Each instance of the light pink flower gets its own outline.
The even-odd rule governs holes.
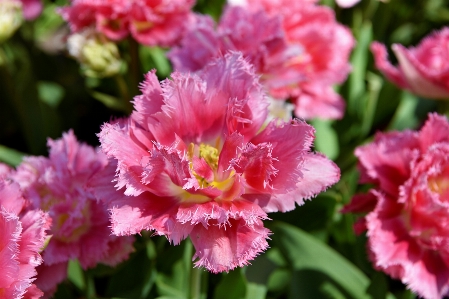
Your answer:
[[[12,168],[5,164],[0,162],[0,180],[5,178],[9,176],[13,170],[12,169]]]
[[[271,15],[281,17],[285,34],[290,45],[302,48],[302,54],[291,61],[291,67],[304,73],[306,79],[292,86],[280,88],[272,93],[276,97],[284,97],[290,95],[296,105],[295,114],[300,117],[307,118],[319,117],[324,118],[341,118],[344,113],[345,104],[341,96],[334,91],[332,85],[344,83],[351,69],[349,62],[349,56],[354,45],[355,41],[350,30],[337,22],[334,11],[328,7],[314,4],[318,1],[267,0],[247,0],[251,9],[257,9],[261,7]],[[310,101],[321,108],[310,111]]]
[[[189,235],[196,250],[197,266],[202,266],[213,272],[228,271],[236,267],[244,265],[268,247],[267,240],[270,233],[263,225],[262,220],[267,219],[267,212],[288,211],[335,183],[339,178],[339,170],[336,165],[321,154],[314,154],[309,151],[314,138],[314,129],[303,121],[293,120],[285,123],[279,120],[271,122],[263,131],[259,132],[267,116],[267,100],[252,68],[239,53],[230,53],[208,65],[195,74],[173,72],[172,79],[159,83],[153,71],[148,73],[141,87],[142,95],[135,97],[134,105],[135,109],[130,118],[104,125],[100,134],[101,148],[110,158],[117,160],[117,168],[109,162],[109,176],[103,175],[96,184],[99,197],[103,197],[110,205],[112,228],[116,235],[126,235],[138,233],[142,230],[154,230],[157,235],[164,235],[175,245]],[[124,194],[111,188],[110,180],[116,174],[117,189],[124,188]]]
[[[304,118],[342,118],[345,105],[343,99],[332,89],[332,85],[344,82],[349,71],[348,56],[354,44],[354,40],[349,30],[336,22],[333,11],[326,7],[302,2],[286,6],[284,1],[268,1],[254,3],[248,0],[250,7],[228,6],[215,30],[213,21],[206,17],[197,17],[195,24],[191,26],[181,42],[181,46],[172,50],[168,55],[177,70],[194,71],[200,69],[213,59],[229,51],[241,51],[246,59],[255,65],[256,72],[261,75],[261,82],[272,97],[281,100],[291,99],[296,104],[295,115]]]
[[[449,133],[449,121],[444,117],[432,113],[420,132],[409,131],[385,133],[378,133],[373,143],[357,148],[355,154],[359,158],[361,174],[361,182],[374,184],[375,188],[365,195],[356,196],[344,210],[348,212],[368,213],[358,225],[358,230],[365,226],[367,232],[371,259],[377,268],[402,281],[412,290],[424,298],[435,299],[449,295]]]
[[[41,14],[43,7],[42,1],[40,0],[14,0],[14,2],[19,3],[21,4],[22,9],[23,18],[30,21],[35,19]],[[0,0],[0,2],[3,1],[5,0]]]
[[[156,1],[152,0],[73,0],[70,6],[66,7],[60,9],[60,13],[69,24],[72,31],[77,32],[86,27],[94,26],[97,30],[113,40],[120,40],[131,34],[133,38],[142,44],[148,45],[171,46],[175,44],[182,35],[192,16],[191,9],[195,3],[195,0],[160,0]]]
[[[417,47],[406,48],[399,44],[394,44],[392,48],[397,58],[399,63],[398,67],[393,66],[388,60],[386,47],[378,42],[372,42],[371,49],[374,55],[376,67],[391,81],[400,88],[408,89],[415,94],[426,98],[435,99],[449,99],[449,50],[447,46],[449,39],[449,28],[446,27],[441,30],[435,32],[423,39]]]
[[[20,0],[22,3],[23,14],[25,19],[28,20],[33,20],[37,18],[41,13],[43,8],[43,5],[41,0]]]
[[[0,265],[1,269],[0,282],[0,298],[10,299],[13,298],[38,298],[44,294],[32,283],[35,279],[36,272],[35,268],[42,263],[42,259],[39,253],[44,244],[46,235],[45,231],[49,228],[50,222],[48,215],[40,210],[32,210],[28,208],[28,204],[22,196],[19,185],[8,180],[0,179]]]
[[[117,236],[112,236],[109,226],[109,217],[105,206],[99,203],[87,185],[90,179],[97,173],[105,168],[107,164],[107,160],[105,156],[89,146],[78,142],[71,130],[58,140],[49,140],[50,153],[49,158],[41,157],[25,157],[13,177],[24,188],[24,193],[34,206],[48,212],[52,219],[52,225],[50,231],[52,238],[43,253],[44,263],[43,268],[54,267],[64,268],[70,259],[77,259],[85,270],[99,263],[110,264],[114,265],[127,258],[132,249],[133,238],[123,238],[120,242],[121,246],[117,246]],[[43,289],[48,290],[53,288],[62,279],[60,275],[52,274],[52,277],[42,277],[39,272],[38,282],[43,281]],[[46,271],[46,273],[54,273],[54,271]]]

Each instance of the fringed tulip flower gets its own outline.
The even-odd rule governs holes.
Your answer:
[[[263,226],[262,220],[267,219],[267,212],[288,211],[324,190],[339,180],[339,168],[323,155],[310,152],[314,136],[314,129],[303,121],[293,120],[286,122],[274,120],[261,130],[267,115],[267,100],[252,68],[240,54],[231,53],[214,61],[195,74],[174,72],[171,78],[160,83],[153,72],[148,73],[141,87],[142,95],[135,97],[134,105],[135,109],[130,118],[104,124],[99,135],[102,150],[117,163],[117,168],[109,162],[109,175],[101,175],[95,184],[97,193],[110,205],[112,228],[116,235],[128,235],[138,233],[142,230],[153,230],[158,235],[164,235],[175,245],[189,236],[195,248],[196,266],[204,267],[215,273],[243,266],[268,247],[267,239],[271,232]],[[111,179],[116,174],[116,186],[119,192],[112,188]]]
[[[261,75],[261,82],[272,97],[281,100],[291,99],[296,106],[295,113],[298,117],[309,119],[316,117],[333,119],[342,117],[345,105],[343,99],[333,90],[332,85],[341,83],[345,80],[350,68],[348,61],[349,54],[354,44],[354,40],[349,30],[336,22],[335,17],[331,9],[305,2],[286,4],[281,1],[248,1],[248,7],[228,6],[215,30],[213,21],[206,17],[197,17],[195,24],[190,27],[179,47],[172,50],[168,55],[177,70],[194,71],[202,68],[212,59],[230,51],[241,51],[246,59],[255,65],[256,72]]]
[[[98,263],[114,265],[128,257],[132,249],[133,237],[127,237],[117,241],[118,237],[111,235],[108,213],[105,206],[98,201],[87,185],[90,179],[98,172],[103,170],[107,164],[107,160],[105,156],[89,146],[78,142],[71,130],[58,140],[49,140],[50,153],[49,158],[41,157],[26,157],[12,177],[19,183],[34,206],[48,212],[52,220],[52,225],[50,231],[52,238],[43,252],[44,263],[41,267],[43,271],[39,273],[37,282],[39,287],[48,292],[54,291],[57,284],[64,279],[66,274],[63,270],[70,259],[78,259],[81,265],[85,269],[93,267]],[[47,268],[53,269],[46,272]],[[43,277],[47,272],[48,276]]]
[[[449,295],[449,182],[449,121],[444,117],[432,113],[420,132],[411,131],[382,133],[377,134],[374,142],[357,148],[355,154],[359,158],[362,183],[372,183],[375,187],[367,194],[357,195],[343,210],[347,212],[368,213],[356,224],[356,229],[360,232],[367,228],[368,243],[370,255],[375,267],[400,280],[420,296],[429,299],[438,299]]]
[[[0,263],[1,267],[0,284],[0,298],[10,299],[23,298],[39,298],[44,294],[33,283],[37,274],[35,268],[43,262],[39,252],[44,245],[46,235],[45,231],[49,228],[50,222],[48,215],[40,210],[35,210],[29,209],[28,203],[23,197],[19,185],[4,179],[0,179]]]
[[[441,30],[433,33],[421,41],[417,47],[406,48],[399,44],[394,44],[392,48],[397,58],[399,63],[398,67],[393,66],[388,60],[387,50],[383,44],[375,42],[371,45],[371,49],[374,55],[376,67],[392,82],[400,88],[406,89],[419,96],[432,99],[449,99],[449,61],[447,58],[449,54],[449,50],[447,46],[449,42],[449,28],[446,27]]]
[[[96,27],[97,31],[101,32],[112,40],[120,40],[131,34],[134,39],[142,44],[153,46],[172,46],[180,39],[192,16],[191,9],[195,3],[195,0],[162,0],[158,1],[146,0],[139,1],[135,0],[73,0],[69,6],[60,9],[61,16],[69,23],[70,27],[73,32],[78,32],[87,27]]]
[[[284,0],[247,0],[249,9],[256,10],[262,8],[272,16],[280,16],[287,40],[290,46],[302,48],[301,54],[290,61],[290,68],[301,72],[305,75],[303,80],[287,87],[283,86],[271,92],[273,96],[279,98],[290,96],[296,107],[295,112],[296,116],[308,119],[315,117],[333,119],[339,119],[343,117],[345,107],[345,103],[341,96],[333,90],[333,85],[344,83],[351,69],[349,62],[349,56],[354,45],[355,41],[350,30],[337,22],[334,11],[328,7],[315,4],[319,1],[309,0],[296,1]]]

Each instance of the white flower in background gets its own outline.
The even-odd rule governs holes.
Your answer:
[[[1,0],[0,3],[0,44],[6,40],[13,35],[14,32],[19,28],[23,21],[22,12],[22,5],[20,1],[12,0]]]
[[[278,119],[278,123],[282,123],[290,121],[292,119],[294,108],[295,110],[295,105],[291,103],[284,101],[276,100],[270,97],[268,97],[269,101],[268,112],[267,119],[266,119],[263,127],[264,127],[274,119]]]

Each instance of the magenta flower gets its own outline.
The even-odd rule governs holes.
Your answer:
[[[441,30],[433,33],[421,41],[417,47],[412,47],[408,49],[399,44],[394,44],[392,48],[397,58],[399,63],[398,67],[393,66],[388,60],[387,53],[385,46],[377,42],[372,43],[371,48],[374,55],[376,67],[391,81],[400,88],[408,89],[415,94],[426,98],[435,99],[449,99],[449,60],[447,59],[449,52],[447,45],[449,41],[449,28],[446,27]]]
[[[420,132],[409,131],[384,133],[378,133],[373,143],[357,148],[355,152],[360,161],[361,182],[374,184],[375,188],[367,194],[354,197],[350,204],[345,207],[344,211],[348,212],[369,213],[356,225],[359,231],[366,227],[371,258],[376,267],[395,278],[399,279],[420,296],[431,299],[443,298],[449,294],[449,211],[448,207],[449,193],[449,121],[444,117],[432,113]]]
[[[261,75],[261,82],[272,97],[281,100],[291,99],[296,104],[295,115],[304,118],[342,118],[345,105],[343,99],[333,91],[332,86],[345,80],[350,68],[348,61],[349,54],[354,44],[354,40],[349,30],[336,22],[333,11],[328,8],[308,3],[301,3],[285,5],[280,1],[273,2],[269,1],[253,3],[249,1],[251,6],[239,7],[231,6],[226,9],[216,29],[213,21],[206,17],[197,17],[195,24],[191,26],[181,42],[181,46],[172,50],[169,54],[176,70],[193,71],[200,69],[213,59],[229,51],[241,51],[246,59],[255,65],[256,72]]]
[[[63,269],[70,259],[78,259],[84,269],[92,267],[99,263],[114,265],[128,257],[129,253],[133,250],[132,246],[133,238],[122,238],[120,242],[121,246],[117,246],[117,237],[111,235],[108,212],[104,206],[98,202],[93,193],[89,189],[87,184],[94,175],[105,168],[107,164],[107,158],[101,153],[97,153],[93,147],[79,143],[71,130],[58,140],[49,140],[50,154],[49,158],[41,157],[26,157],[13,176],[20,184],[24,190],[24,194],[29,198],[33,205],[47,211],[52,219],[52,225],[50,231],[52,238],[43,253],[44,263],[43,268]],[[37,282],[39,287],[46,291],[54,290],[57,283],[64,279],[66,271],[43,271],[52,277],[43,277],[40,271]]]
[[[120,40],[131,34],[133,38],[142,44],[153,46],[172,46],[179,40],[189,22],[192,15],[191,8],[195,4],[195,0],[161,0],[157,1],[147,0],[138,1],[134,0],[73,0],[71,5],[60,9],[60,13],[69,24],[72,31],[77,32],[87,27],[93,26],[112,40]]]
[[[0,263],[1,267],[0,284],[0,298],[38,298],[44,294],[32,283],[35,279],[34,277],[37,273],[35,268],[43,262],[39,252],[44,245],[46,236],[45,231],[50,227],[50,220],[47,214],[39,210],[32,210],[28,208],[28,204],[23,197],[18,184],[8,181],[4,179],[0,179]]]
[[[103,175],[96,184],[98,193],[108,202],[111,212],[112,229],[116,235],[128,235],[138,233],[142,230],[154,230],[156,234],[165,236],[176,245],[189,235],[196,250],[197,266],[202,266],[215,273],[229,270],[244,265],[268,247],[267,240],[270,233],[263,225],[262,220],[267,219],[267,212],[294,210],[296,203],[300,204],[339,180],[339,170],[336,165],[321,154],[314,154],[309,151],[314,138],[314,129],[303,121],[293,120],[285,123],[277,120],[270,123],[264,130],[260,131],[267,115],[267,102],[262,89],[252,68],[239,53],[230,53],[208,65],[195,74],[173,72],[172,79],[159,83],[153,71],[148,73],[141,87],[142,95],[136,97],[134,102],[135,110],[130,118],[104,125],[99,135],[102,150],[112,159],[117,161],[116,169],[109,164],[110,177]],[[116,173],[117,189],[124,188],[124,194],[111,188],[110,179]]]

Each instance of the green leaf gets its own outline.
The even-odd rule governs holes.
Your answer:
[[[315,146],[316,150],[323,153],[330,159],[335,159],[339,154],[339,146],[338,137],[336,132],[332,126],[332,122],[328,120],[315,119],[310,122],[316,130]]]
[[[163,261],[167,258],[170,258],[175,261],[170,265],[166,259],[164,265],[170,267],[163,272],[161,270],[158,274],[156,281],[156,285],[159,295],[172,297],[187,298],[190,288],[190,280],[191,272],[195,270],[192,269],[192,256],[193,246],[189,240],[185,240],[180,246],[171,246],[162,254],[157,257]],[[177,255],[172,253],[177,252]]]
[[[20,164],[23,158],[26,154],[7,147],[0,145],[0,161],[8,164],[12,166],[16,166]]]
[[[102,103],[107,107],[118,111],[126,111],[126,108],[123,102],[118,98],[110,95],[95,91],[90,91],[91,96]]]
[[[155,281],[158,292],[160,294],[164,297],[167,297],[179,299],[185,299],[187,298],[187,294],[172,286],[165,282],[168,280],[162,275],[159,273]]]
[[[416,117],[415,112],[418,106],[419,102],[419,98],[411,93],[404,91],[401,96],[400,102],[392,119],[390,123],[388,128],[391,130],[403,130],[409,128],[416,128],[419,124],[419,119]]]
[[[77,287],[81,290],[84,291],[86,287],[83,270],[82,269],[78,261],[72,260],[70,260],[68,266],[68,279]]]
[[[63,98],[65,93],[64,88],[60,85],[56,83],[52,82],[43,81],[39,81],[37,84],[38,95],[40,100],[48,105],[53,108],[56,108],[59,104]]]
[[[385,274],[381,272],[376,272],[373,276],[371,280],[370,286],[368,287],[367,292],[371,295],[373,299],[385,299],[388,291],[388,283]]]
[[[169,62],[165,54],[165,50],[159,47],[148,47],[142,46],[138,48],[140,57],[143,67],[146,72],[152,69],[157,69],[157,74],[159,78],[165,78],[169,76],[172,70]]]
[[[352,114],[360,114],[364,112],[362,108],[364,105],[362,98],[366,92],[365,83],[365,75],[366,73],[369,54],[369,46],[372,40],[372,27],[371,23],[367,22],[362,25],[359,33],[357,37],[357,44],[351,59],[352,71],[349,76],[348,82],[349,81],[348,112]]]
[[[334,250],[298,228],[278,221],[273,227],[274,236],[273,240],[279,247],[294,270],[305,270],[309,269],[323,273],[340,286],[354,299],[370,298],[366,291],[369,285],[369,280],[359,269]]]
[[[245,299],[265,299],[267,291],[267,287],[263,285],[254,283],[248,283],[247,286],[246,295]]]
[[[226,274],[223,274],[223,278],[217,286],[214,293],[214,299],[244,299],[246,294],[247,289],[246,280],[242,272],[242,268],[238,268]]]
[[[287,288],[291,280],[291,273],[292,272],[287,269],[278,269],[274,271],[273,272],[271,276],[270,276],[267,284],[268,290],[275,292],[279,292]]]
[[[130,259],[122,266],[118,268],[118,270],[110,279],[106,291],[106,295],[127,298],[141,298],[149,292],[148,287],[151,287],[154,280],[155,270],[150,260],[148,259],[146,250],[141,250],[131,255]],[[146,285],[150,283],[150,286]]]
[[[378,101],[380,91],[382,87],[383,81],[382,77],[370,72],[369,71],[366,75],[368,83],[368,93],[367,98],[366,105],[363,110],[363,118],[362,124],[361,131],[364,136],[368,135],[372,127]]]

